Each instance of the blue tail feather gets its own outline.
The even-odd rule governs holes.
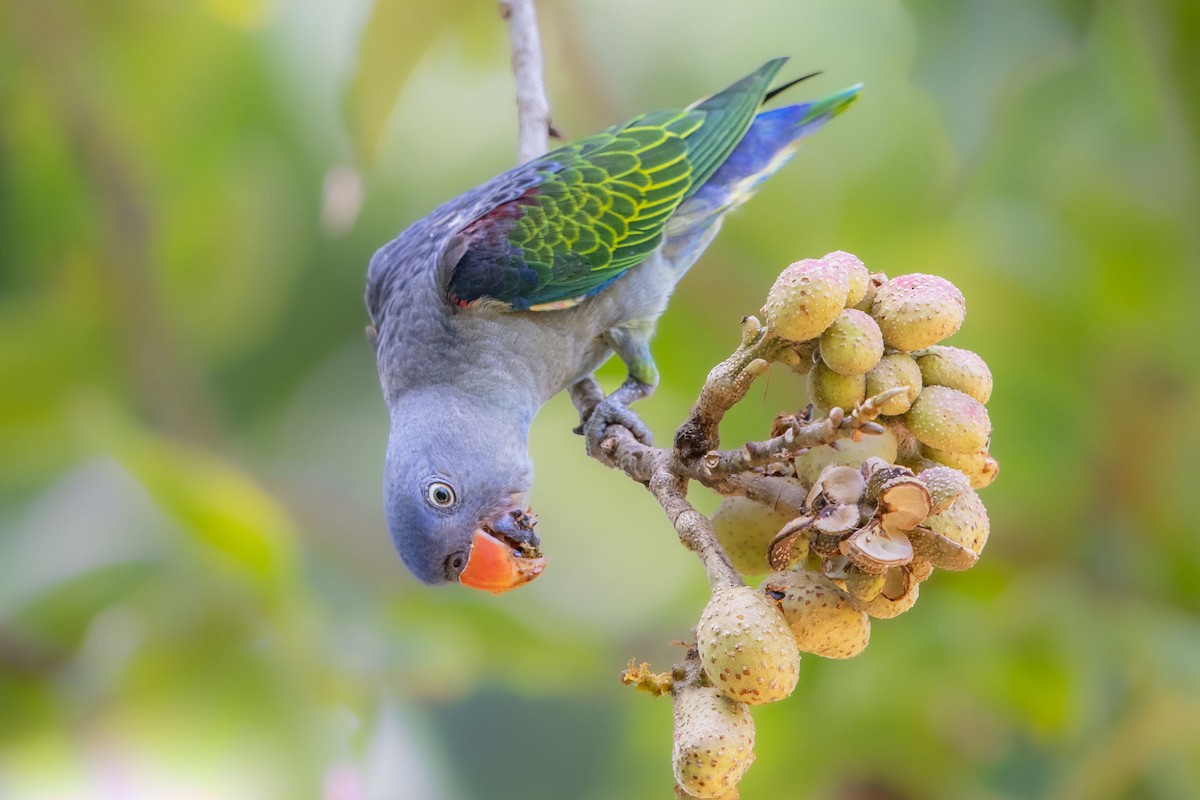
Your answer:
[[[858,85],[825,99],[766,111],[757,115],[746,134],[728,158],[702,187],[679,207],[667,227],[664,255],[679,268],[687,269],[711,240],[725,214],[743,203],[753,195],[761,183],[789,161],[803,137],[834,117],[853,101],[862,86]]]

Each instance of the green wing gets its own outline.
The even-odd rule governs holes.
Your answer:
[[[721,92],[684,110],[651,112],[543,156],[519,169],[534,169],[541,180],[518,197],[498,205],[460,231],[466,245],[448,284],[451,297],[462,307],[484,298],[500,301],[518,310],[563,308],[578,303],[645,259],[660,244],[666,223],[678,206],[707,180],[726,159],[748,129],[783,58],[772,62]]]

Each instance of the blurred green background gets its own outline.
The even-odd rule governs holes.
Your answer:
[[[513,163],[516,127],[505,32],[489,0],[160,0],[4,0],[0,23],[0,798],[273,798],[374,799],[663,798],[670,794],[670,705],[620,687],[616,675],[632,655],[666,669],[706,600],[705,580],[644,491],[586,459],[565,398],[550,403],[534,425],[535,501],[553,567],[531,586],[502,597],[418,586],[393,554],[382,519],[379,484],[386,428],[360,296],[369,255],[412,220]],[[861,102],[821,132],[726,230],[680,288],[655,344],[664,384],[640,409],[665,441],[710,367],[736,344],[738,318],[758,308],[774,275],[791,260],[846,248],[891,275],[920,270],[950,277],[968,297],[968,321],[954,341],[989,360],[998,384],[990,406],[1002,478],[982,494],[992,514],[992,541],[977,569],[933,576],[914,612],[876,624],[871,648],[848,663],[806,657],[795,697],[758,711],[758,760],[743,783],[743,797],[848,800],[1200,797],[1200,533],[1189,509],[1197,493],[1200,395],[1200,5],[1193,0],[843,0],[541,0],[554,120],[577,136],[651,108],[690,102],[781,53],[795,56],[790,72],[826,71],[791,94],[799,99],[865,81]],[[775,412],[800,405],[799,382],[777,371],[755,389],[726,425],[726,441],[759,437]]]

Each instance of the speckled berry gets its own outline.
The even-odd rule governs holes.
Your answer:
[[[991,431],[991,424],[986,408],[976,399],[960,391],[941,386],[929,386],[922,391],[904,417],[904,424],[917,440],[926,446],[957,453],[968,453],[977,452],[987,447]]]
[[[769,545],[781,528],[792,519],[789,515],[774,511],[761,503],[738,496],[731,496],[724,499],[712,517],[712,522],[715,534],[735,569],[744,576],[762,575],[771,571],[766,555]],[[804,557],[806,550],[795,554],[797,558]]]
[[[866,313],[853,309],[845,309],[822,334],[820,340],[820,356],[828,368],[841,375],[856,375],[865,374],[878,363],[884,352],[882,335],[875,320]]]
[[[891,619],[911,609],[917,600],[919,593],[919,579],[907,565],[889,570],[881,590],[875,597],[865,600],[856,600],[858,607],[871,617],[879,619]]]
[[[697,646],[702,664],[712,683],[734,699],[751,704],[761,704],[779,700],[791,694],[798,678],[800,656],[785,620],[773,603],[748,586],[718,587],[703,612],[697,627]]]
[[[755,728],[746,705],[733,700],[714,687],[686,686],[674,694],[673,772],[678,785],[690,796],[700,798],[721,798],[734,789],[754,759]]]
[[[886,391],[903,386],[909,387],[908,392],[891,398],[880,404],[881,412],[885,415],[905,414],[922,390],[922,382],[920,369],[912,357],[902,353],[892,353],[881,358],[875,366],[866,374],[865,393],[867,397],[874,397]]]
[[[1000,469],[998,461],[983,449],[972,453],[956,453],[929,447],[922,445],[920,449],[920,455],[929,461],[955,468],[967,475],[974,489],[984,488],[992,483],[998,475]]]
[[[870,634],[870,624],[868,616],[856,607],[851,597],[828,578],[802,569],[773,573],[764,580],[760,588],[763,595],[776,603],[786,619],[799,650],[824,657],[843,659],[855,656],[867,646]]]
[[[848,287],[848,279],[845,269],[816,259],[805,259],[792,264],[781,273],[770,290],[763,312],[768,328],[782,338],[794,341],[806,341],[817,337],[835,320],[844,308]]]
[[[926,385],[938,385],[959,390],[986,404],[990,397],[993,386],[993,379],[989,368],[982,358],[971,350],[942,345],[927,348],[914,354]]]
[[[845,306],[849,308],[862,301],[867,291],[869,280],[869,272],[860,259],[853,254],[843,251],[834,251],[823,256],[820,260],[838,267],[845,271],[848,281],[848,291]]]
[[[712,797],[707,800],[740,800],[740,793],[736,784],[733,788],[721,794]],[[695,796],[687,792],[680,786],[676,784],[674,791],[675,800],[692,800]]]
[[[916,273],[895,277],[879,288],[875,295],[871,313],[878,323],[887,346],[903,351],[911,351],[931,346],[956,332],[965,318],[965,301],[960,291],[946,279],[936,276]]]
[[[865,375],[841,375],[831,370],[822,362],[817,362],[806,376],[806,381],[810,402],[820,410],[826,411],[837,406],[847,411],[852,410],[865,399],[866,385]]]

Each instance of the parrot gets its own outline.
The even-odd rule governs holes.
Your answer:
[[[411,225],[374,254],[368,265],[365,298],[381,387],[391,422],[383,468],[384,512],[391,539],[404,565],[424,584],[457,583],[496,594],[527,584],[547,565],[528,498],[534,478],[527,437],[536,412],[554,395],[594,379],[593,372],[615,354],[628,370],[624,382],[598,404],[578,429],[593,454],[609,425],[622,424],[647,445],[652,435],[628,405],[651,394],[659,379],[649,342],[675,286],[713,239],[726,215],[744,202],[793,155],[801,138],[837,115],[857,99],[862,83],[816,101],[762,110],[767,100],[811,75],[770,89],[786,58],[776,58],[721,91],[681,108],[653,111],[575,141],[518,166],[449,201]]]

